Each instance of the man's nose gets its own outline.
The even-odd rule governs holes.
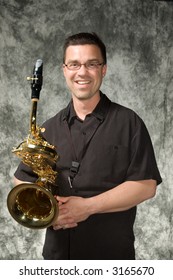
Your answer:
[[[79,70],[78,71],[79,74],[82,74],[87,72],[88,70],[85,64],[82,64]]]

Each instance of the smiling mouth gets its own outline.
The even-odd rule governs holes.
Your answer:
[[[89,81],[76,81],[77,84],[82,85],[89,84],[91,82]]]

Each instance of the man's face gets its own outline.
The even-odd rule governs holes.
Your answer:
[[[99,96],[99,91],[103,78],[106,73],[106,65],[99,65],[95,68],[91,69],[87,69],[85,65],[81,65],[80,69],[76,70],[70,70],[64,65],[72,64],[76,65],[77,64],[84,64],[89,62],[98,64],[103,62],[103,60],[100,49],[96,45],[92,45],[86,44],[87,45],[82,45],[70,46],[66,49],[65,62],[63,66],[63,70],[67,85],[72,93],[72,97],[82,100],[86,100],[91,98],[98,93]]]

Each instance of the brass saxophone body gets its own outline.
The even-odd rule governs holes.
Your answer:
[[[30,129],[29,134],[25,140],[16,147],[12,149],[13,153],[22,160],[22,162],[29,166],[38,176],[36,183],[25,183],[15,186],[8,195],[7,204],[8,209],[12,217],[20,224],[26,227],[34,229],[39,229],[46,228],[53,224],[54,220],[57,219],[58,213],[58,205],[53,193],[54,188],[56,188],[55,184],[57,173],[54,169],[58,156],[55,147],[49,143],[42,137],[41,133],[45,130],[36,125],[36,119],[37,105],[42,84],[42,69],[43,65],[42,60],[37,60],[34,70],[31,84],[32,92],[32,103],[30,121]]]

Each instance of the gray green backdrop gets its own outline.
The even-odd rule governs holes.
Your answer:
[[[146,124],[150,133],[154,147],[159,168],[164,182],[159,186],[156,197],[149,201],[145,202],[138,207],[138,212],[135,226],[137,259],[173,259],[172,211],[173,207],[173,191],[172,187],[173,163],[173,118],[172,114],[173,102],[173,2],[160,1],[122,0],[78,0],[74,1],[66,0],[44,0],[40,1],[28,0],[0,0],[0,259],[42,259],[42,248],[45,230],[36,231],[22,227],[13,220],[7,211],[6,202],[7,196],[12,186],[13,174],[20,161],[11,153],[12,147],[18,145],[27,135],[29,131],[29,118],[31,102],[30,97],[31,93],[30,86],[26,79],[31,73],[35,62],[38,58],[42,58],[44,62],[44,83],[38,108],[37,122],[40,124],[65,106],[70,98],[61,70],[62,56],[62,47],[64,40],[68,35],[84,31],[94,31],[102,38],[107,46],[108,60],[108,70],[102,89],[112,100],[135,110],[142,118]]]

